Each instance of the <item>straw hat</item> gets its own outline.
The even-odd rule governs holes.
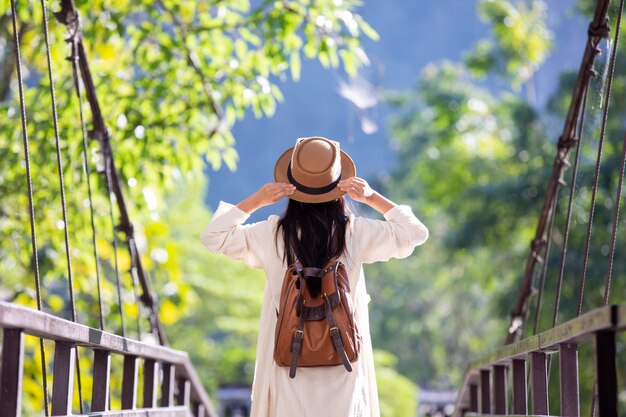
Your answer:
[[[288,149],[278,158],[274,170],[275,182],[290,183],[296,186],[296,191],[289,197],[297,201],[311,203],[318,203],[331,201],[339,198],[346,193],[337,188],[337,182],[343,179],[355,176],[356,170],[353,160],[344,152],[340,150],[340,143],[321,137],[298,138],[295,146]]]

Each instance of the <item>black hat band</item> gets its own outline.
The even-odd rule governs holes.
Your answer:
[[[341,171],[337,180],[328,185],[321,187],[309,187],[302,184],[295,180],[292,175],[291,170],[291,164],[289,164],[287,171],[287,177],[290,183],[294,185],[298,191],[308,194],[313,195],[319,195],[327,193],[335,189],[338,183],[341,179]]]

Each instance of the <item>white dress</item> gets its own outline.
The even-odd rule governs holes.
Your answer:
[[[275,234],[278,216],[271,216],[265,221],[244,225],[249,215],[235,206],[221,202],[211,221],[201,234],[202,243],[212,252],[222,253],[233,259],[243,260],[250,267],[264,269],[267,278],[260,320],[252,398],[251,417],[380,417],[369,324],[368,305],[370,298],[366,290],[362,264],[410,256],[415,246],[425,243],[429,231],[415,216],[409,206],[396,206],[383,215],[387,221],[351,216],[346,233],[346,251],[340,259],[345,265],[349,277],[356,317],[363,339],[362,350],[358,361],[354,363],[352,372],[347,372],[343,365],[317,368],[298,368],[295,379],[289,378],[289,368],[276,365],[273,358],[273,339],[282,282],[287,265],[283,261],[283,245],[280,237],[276,245]]]

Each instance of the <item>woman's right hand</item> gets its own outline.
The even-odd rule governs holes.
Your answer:
[[[239,203],[237,207],[249,214],[260,208],[274,203],[293,194],[296,189],[294,185],[287,183],[267,183],[261,187],[258,191],[253,194]]]

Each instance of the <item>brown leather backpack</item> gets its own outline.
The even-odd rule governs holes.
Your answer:
[[[290,367],[290,377],[294,379],[297,367],[327,366],[343,364],[348,372],[352,371],[351,363],[358,359],[362,340],[355,319],[348,278],[344,265],[338,261],[331,261],[323,269],[306,267],[296,264],[292,265],[286,272],[281,292],[280,303],[275,331],[274,359],[279,366]],[[306,280],[311,277],[322,277],[321,292],[317,297],[313,297],[308,290]]]

